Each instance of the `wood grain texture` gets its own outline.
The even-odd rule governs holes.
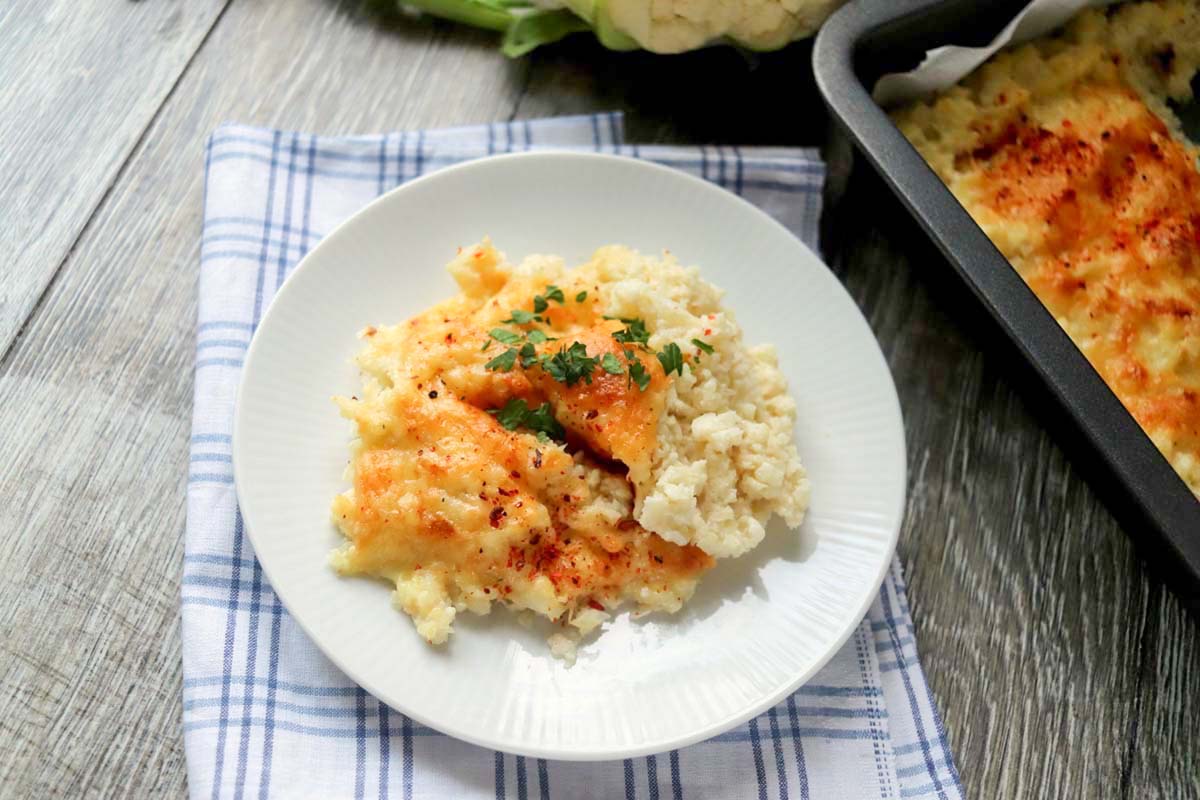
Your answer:
[[[178,617],[203,171],[203,142],[208,132],[226,118],[327,131],[369,130],[503,117],[511,112],[520,83],[498,64],[485,36],[446,37],[446,26],[419,26],[407,32],[379,30],[334,3],[293,0],[283,3],[237,3],[228,11],[121,171],[121,177],[98,209],[0,368],[0,498],[0,737],[0,797],[180,796],[185,790],[180,708],[181,689]],[[52,146],[39,157],[53,161],[59,151]]]
[[[0,324],[0,354],[5,352],[154,115],[229,0],[130,3],[107,0],[8,0],[0,6],[0,143]]]
[[[751,60],[727,49],[668,59],[614,54],[578,40],[515,63],[496,57],[491,37],[437,23],[365,17],[354,2],[233,0],[210,33],[179,50],[186,69],[122,150],[88,143],[95,161],[116,159],[95,192],[70,192],[42,205],[20,194],[26,227],[56,230],[55,214],[78,220],[72,247],[29,261],[55,278],[42,299],[15,315],[24,332],[0,363],[0,551],[0,796],[177,796],[185,791],[181,735],[178,613],[204,136],[226,119],[329,133],[378,131],[617,108],[626,111],[629,137],[640,142],[815,144],[826,140],[826,121],[810,77],[807,46]],[[923,659],[970,797],[1200,797],[1200,637],[1195,622],[1141,565],[1115,519],[1082,474],[1070,438],[942,261],[876,179],[849,167],[848,149],[834,137],[825,233],[827,258],[867,314],[895,373],[907,421],[911,498],[901,544]],[[132,22],[177,9],[165,0],[113,5],[91,21],[132,36]],[[48,137],[38,148],[24,143],[23,168],[49,171],[80,156]],[[74,119],[104,117],[119,87],[105,85],[84,96],[63,95]],[[5,56],[15,7],[0,8],[0,74],[33,74],[35,55]],[[0,165],[15,140],[12,121],[0,119]],[[160,52],[129,55],[138,63],[160,63]],[[78,43],[103,35],[70,30]],[[17,184],[21,193],[56,184]]]

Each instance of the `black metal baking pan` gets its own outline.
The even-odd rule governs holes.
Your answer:
[[[825,23],[813,47],[814,78],[833,116],[985,307],[1078,429],[1087,453],[1123,495],[1119,519],[1145,558],[1163,571],[1182,600],[1200,615],[1200,503],[1025,283],[872,98],[869,90],[881,75],[913,68],[929,48],[947,44],[978,45],[986,43],[1026,2],[1004,0],[852,0]]]

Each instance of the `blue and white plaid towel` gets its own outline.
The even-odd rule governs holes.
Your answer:
[[[411,721],[361,690],[324,658],[280,604],[266,581],[243,530],[232,481],[230,438],[235,394],[250,334],[289,270],[324,234],[376,196],[426,171],[485,154],[550,146],[617,152],[657,161],[714,181],[766,209],[815,249],[824,167],[814,150],[624,146],[619,115],[600,115],[378,136],[331,138],[229,125],[217,129],[208,142],[185,560],[182,591],[184,732],[190,791],[193,798],[244,797],[542,798],[838,798],[960,798],[962,792],[935,705],[919,663],[900,567],[895,563],[877,600],[847,645],[807,686],[762,716],[715,739],[670,753],[618,762],[565,763],[511,756],[462,743]]]

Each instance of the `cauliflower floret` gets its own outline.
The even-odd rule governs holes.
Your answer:
[[[453,630],[452,624],[456,615],[443,578],[432,570],[425,570],[414,573],[408,580],[398,582],[393,597],[394,605],[413,617],[419,634],[432,644],[444,644]]]
[[[617,49],[643,48],[658,53],[677,53],[695,49],[726,39],[753,50],[773,50],[814,33],[819,26],[844,0],[744,0],[732,3],[707,0],[562,0],[563,4],[592,24],[604,45]]]

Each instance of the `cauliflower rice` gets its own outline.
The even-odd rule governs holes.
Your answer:
[[[636,519],[647,529],[676,544],[694,543],[715,558],[738,556],[755,547],[764,538],[765,522],[777,512],[792,529],[800,526],[808,504],[809,484],[793,440],[796,409],[778,365],[773,344],[746,347],[734,315],[720,305],[723,291],[700,278],[698,268],[680,266],[669,252],[661,259],[644,256],[621,245],[602,248],[579,271],[584,280],[605,286],[608,316],[644,318],[654,350],[674,341],[686,351],[694,339],[706,341],[715,352],[692,362],[692,368],[673,380],[667,391],[667,407],[659,422],[651,473],[636,482]]]

